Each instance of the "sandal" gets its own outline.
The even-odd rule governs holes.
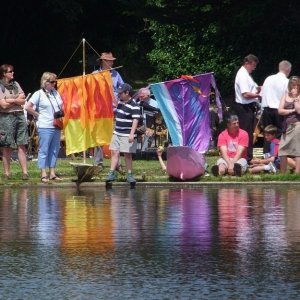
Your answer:
[[[51,180],[62,181],[62,179],[60,177],[56,176],[53,177],[49,179]]]
[[[46,176],[42,177],[41,178],[41,182],[44,183],[48,183],[49,182],[49,178]]]

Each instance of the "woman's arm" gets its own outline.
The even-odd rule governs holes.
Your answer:
[[[295,112],[296,111],[294,107],[294,109],[285,109],[284,106],[287,95],[286,93],[281,99],[280,102],[278,109],[278,114],[281,115],[285,116]]]
[[[25,110],[30,114],[37,118],[38,118],[39,114],[34,108],[34,106],[32,102],[28,101],[25,105]]]

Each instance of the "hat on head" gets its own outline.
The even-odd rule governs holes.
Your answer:
[[[123,83],[123,84],[119,86],[116,92],[119,94],[119,93],[126,92],[131,92],[132,90],[132,89],[131,85],[127,84],[128,83]]]
[[[99,58],[99,60],[112,60],[110,61],[116,60],[115,56],[114,58],[111,52],[103,52]]]

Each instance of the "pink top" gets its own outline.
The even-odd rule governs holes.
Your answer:
[[[249,137],[247,132],[240,128],[235,136],[229,134],[228,129],[227,129],[220,133],[220,134],[218,138],[218,147],[225,146],[227,146],[227,153],[230,158],[232,158],[236,155],[237,149],[239,145],[245,147],[245,151],[243,153],[242,157],[246,158],[247,156],[247,152],[246,150],[248,146],[249,142]]]

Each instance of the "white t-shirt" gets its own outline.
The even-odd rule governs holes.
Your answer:
[[[276,73],[278,74],[271,75],[266,78],[263,85],[261,93],[262,99],[262,107],[267,107],[271,108],[278,109],[281,97],[286,93],[288,86],[288,81],[289,81],[285,74],[281,72]]]
[[[59,94],[56,90],[52,90],[50,94],[48,92],[49,98],[47,96],[45,92],[41,89],[37,91],[36,91],[29,100],[35,107],[35,109],[39,112],[39,116],[37,122],[37,127],[40,128],[56,128],[53,126],[54,114],[53,107],[55,111],[59,111],[63,106],[63,102]]]
[[[254,81],[244,66],[242,66],[238,71],[236,75],[235,82],[235,92],[236,102],[242,104],[248,104],[254,102],[258,102],[258,99],[254,98],[249,100],[245,98],[244,98],[242,94],[247,92],[256,93],[257,91],[257,86],[258,86]]]

